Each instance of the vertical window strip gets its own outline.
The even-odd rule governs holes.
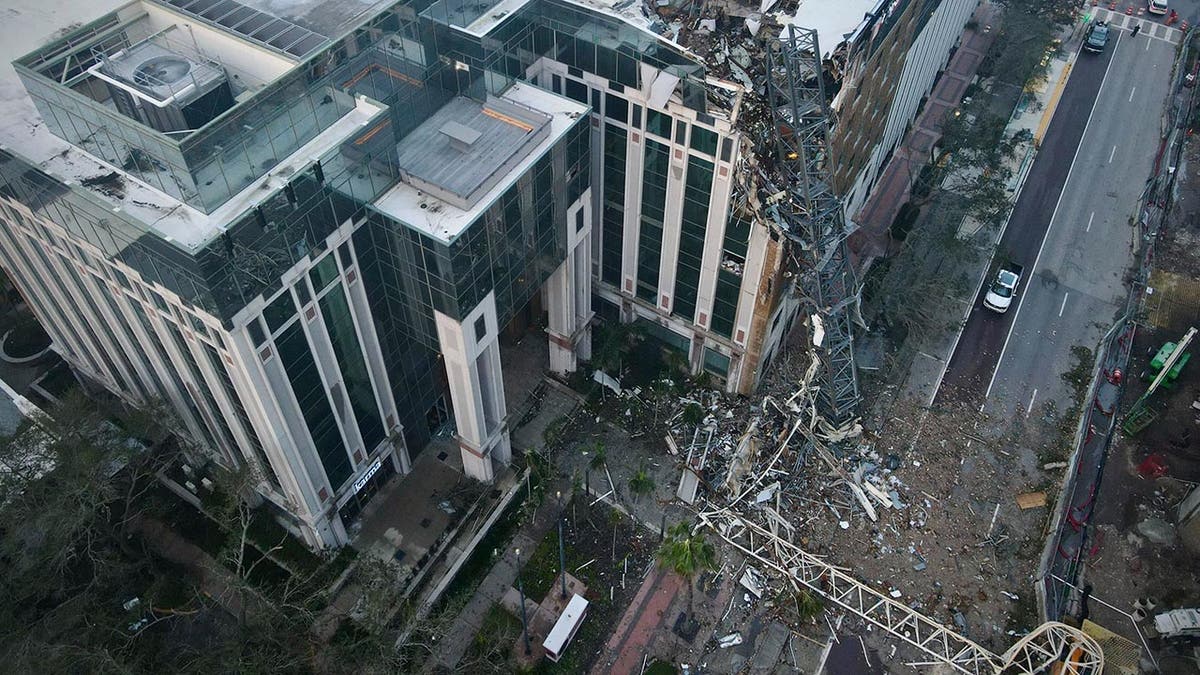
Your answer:
[[[197,361],[177,325],[167,322],[166,331],[171,337],[181,355],[191,377],[203,400],[203,404],[207,407],[208,417],[216,421],[216,427],[211,431],[216,440],[216,449],[221,449],[225,451],[227,457],[234,459],[241,453],[226,419],[205,379]],[[201,415],[202,421],[206,417]]]
[[[727,222],[717,278],[711,327],[712,331],[727,338],[731,337],[736,315],[747,252],[751,221],[731,213]]]
[[[352,474],[350,463],[337,421],[300,322],[294,322],[284,330],[276,341],[276,346],[299,408],[331,487],[336,491]]]
[[[647,139],[646,143],[640,227],[637,284],[637,297],[656,304],[661,256],[670,150],[668,145]]]
[[[204,348],[211,367],[218,373],[221,385],[237,416],[237,421],[240,425],[243,432],[249,440],[256,459],[269,482],[281,491],[280,483],[262,445],[261,440],[250,421],[241,399],[234,386],[226,365],[214,347],[205,343]]]
[[[685,185],[679,252],[676,271],[673,314],[692,322],[695,312],[698,286],[706,232],[714,167],[713,162],[692,156],[689,161]]]
[[[385,435],[372,384],[344,291],[339,283],[321,298],[319,302],[336,360],[341,371],[347,394],[365,446],[364,450],[369,454],[384,440]]]
[[[626,181],[627,133],[623,128],[608,123],[605,130],[604,147],[604,176],[602,216],[603,220],[603,256],[601,270],[601,278],[604,282],[620,287],[623,255],[625,185]]]

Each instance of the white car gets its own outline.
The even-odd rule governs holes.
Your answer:
[[[1168,0],[1149,0],[1147,10],[1149,13],[1161,15],[1167,14],[1168,10]]]
[[[987,308],[998,313],[1004,313],[1009,309],[1018,286],[1023,268],[1019,265],[1010,263],[1001,267],[983,299],[983,305]]]
[[[1158,614],[1154,618],[1154,626],[1157,633],[1162,637],[1168,640],[1200,639],[1200,610],[1193,608],[1178,609]]]

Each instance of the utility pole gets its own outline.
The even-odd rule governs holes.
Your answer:
[[[520,549],[516,547],[515,551],[517,562],[517,579],[521,608],[521,617],[523,628],[524,650],[526,656],[530,656],[532,652],[531,647],[528,627],[525,596],[523,589],[523,583],[521,573],[521,566]]]
[[[566,570],[565,565],[565,550],[563,532],[563,523],[564,515],[561,508],[561,499],[562,493],[558,490],[557,495],[559,504],[558,521],[559,550],[560,558],[561,586],[561,599],[567,598]]]

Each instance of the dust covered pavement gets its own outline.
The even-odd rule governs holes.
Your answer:
[[[926,411],[915,405],[896,404],[882,432],[861,434],[860,426],[830,429],[811,414],[811,362],[805,350],[794,347],[765,384],[761,400],[729,410],[716,410],[707,420],[718,425],[721,442],[709,449],[696,505],[702,520],[729,542],[734,519],[753,520],[934,621],[1000,654],[1038,623],[1033,585],[1052,500],[1065,465],[1044,448],[1066,442],[1060,415],[1050,407],[1000,424],[1004,433],[981,433],[998,425],[965,405]],[[821,619],[786,613],[788,593],[803,595],[808,591],[750,555],[745,567],[728,569],[722,580],[744,601],[746,569],[750,569],[750,585],[762,585],[762,605],[792,628],[823,640],[838,625],[842,634],[864,627],[859,619],[835,606]],[[719,650],[719,638],[740,627],[732,620],[715,624],[705,652]],[[739,601],[728,606],[744,621],[752,621],[756,614]],[[930,657],[900,643],[900,658],[925,661]],[[727,442],[730,425],[740,425],[734,445]],[[890,659],[897,651],[885,643],[877,645]]]

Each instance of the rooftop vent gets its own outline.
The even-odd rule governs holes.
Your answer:
[[[189,61],[182,57],[175,55],[166,55],[152,58],[144,62],[133,71],[133,80],[134,84],[149,88],[166,86],[167,87],[180,81],[191,71],[191,65]]]
[[[470,128],[463,124],[455,121],[448,121],[439,129],[440,133],[448,137],[452,148],[463,153],[469,152],[471,148],[482,135],[480,132]]]
[[[232,106],[234,101],[224,68],[219,64],[199,56],[181,53],[155,42],[146,41],[111,55],[101,55],[98,63],[88,71],[105,82],[116,106],[122,113],[162,132],[170,132],[197,129]]]

